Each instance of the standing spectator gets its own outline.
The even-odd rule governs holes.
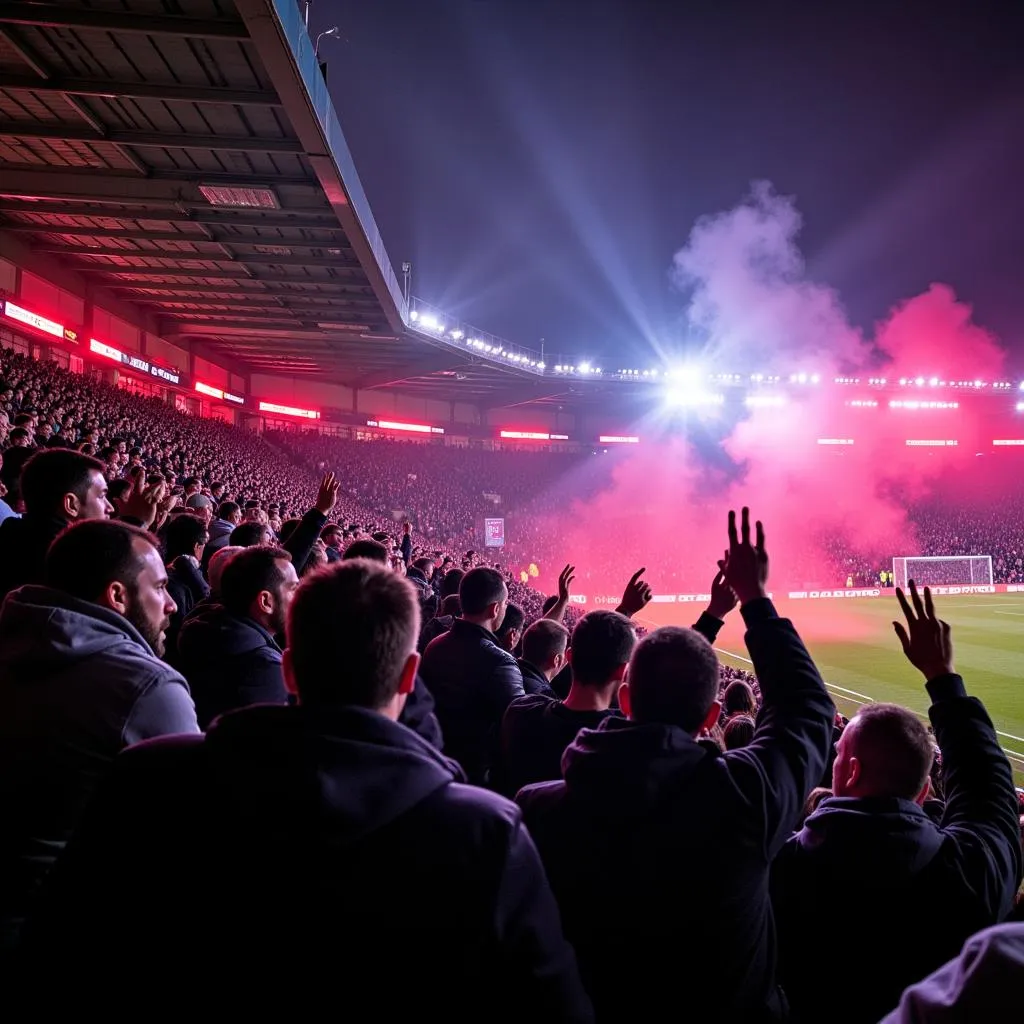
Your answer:
[[[773,872],[773,893],[778,919],[784,984],[798,1021],[818,1020],[823,999],[830,999],[830,1021],[873,1024],[897,1003],[904,988],[955,956],[968,936],[1003,919],[1011,911],[1022,872],[1018,801],[1009,764],[981,701],[967,696],[962,678],[955,673],[949,625],[937,619],[928,587],[922,602],[912,581],[910,607],[901,589],[896,591],[908,625],[895,624],[907,658],[923,674],[932,703],[929,713],[941,754],[945,787],[945,809],[938,824],[924,810],[935,749],[925,726],[913,713],[892,704],[866,705],[843,731],[833,769],[833,796],[825,798],[781,854]],[[816,933],[823,893],[842,893],[841,922],[824,945]],[[842,1000],[834,1000],[834,980],[822,977],[838,963],[857,964],[857,984],[845,986]]]
[[[190,684],[200,726],[204,730],[219,714],[258,703],[284,704],[288,702],[281,665],[283,655],[275,637],[283,636],[287,611],[299,582],[289,553],[276,547],[250,547],[241,551],[226,565],[221,578],[221,605],[210,605],[184,623],[179,638],[178,666]]]
[[[126,746],[162,734],[198,731],[194,707],[184,679],[161,660],[164,634],[175,606],[166,591],[167,576],[151,536],[136,528],[102,519],[74,525],[55,541],[45,561],[45,586],[28,585],[11,594],[0,610],[0,790],[3,824],[0,830],[0,949],[15,945],[21,924],[52,862],[73,831],[86,804],[117,753]]]
[[[834,709],[818,672],[791,623],[778,617],[766,592],[767,556],[760,522],[752,545],[748,512],[744,509],[739,537],[733,512],[729,518],[730,547],[724,578],[739,599],[748,629],[746,640],[763,693],[763,704],[753,745],[724,755],[697,742],[719,719],[719,666],[711,645],[695,631],[668,626],[654,631],[636,646],[618,698],[626,718],[607,717],[596,730],[583,730],[563,757],[564,781],[528,786],[516,797],[543,858],[599,1019],[653,1021],[684,999],[686,1016],[703,1023],[781,1018],[785,1003],[774,981],[775,946],[768,893],[769,863],[790,834],[824,763]]]
[[[510,601],[506,607],[505,614],[500,627],[495,632],[498,643],[503,649],[515,655],[521,640],[525,619],[525,615],[522,609]]]
[[[388,1014],[457,1021],[478,1019],[489,995],[500,994],[499,1019],[586,1022],[592,1016],[535,849],[513,803],[460,782],[456,767],[396,720],[417,674],[418,600],[407,581],[377,563],[350,559],[303,580],[290,610],[284,672],[300,699],[298,707],[254,707],[225,715],[202,737],[175,738],[139,747],[123,757],[57,872],[45,911],[36,922],[31,947],[46,971],[73,956],[76,967],[116,968],[138,983],[157,986],[185,947],[196,969],[180,976],[178,994],[229,998],[245,1007],[293,994],[297,976],[314,1005],[344,992],[355,1008],[387,991]],[[259,986],[242,986],[221,968],[225,950],[274,949],[274,969],[262,973]],[[202,908],[199,927],[193,914],[138,913],[128,929],[108,905],[121,892],[146,904]],[[396,962],[387,951],[416,951]],[[196,981],[213,964],[212,978]]]
[[[462,617],[454,620],[449,631],[431,642],[423,655],[422,676],[435,701],[437,715],[445,740],[445,751],[459,762],[471,782],[485,786],[497,755],[499,729],[502,716],[511,701],[524,694],[522,675],[514,657],[499,646],[494,632],[501,627],[508,601],[508,589],[500,573],[491,568],[479,567],[468,572],[462,579],[459,590]]]
[[[0,523],[0,599],[21,584],[41,582],[46,553],[51,543],[69,523],[81,520],[107,518],[114,509],[106,497],[107,486],[101,461],[68,450],[52,449],[36,453],[23,465],[20,481],[21,495],[26,511],[21,518],[9,518]]]
[[[222,547],[228,546],[230,537],[233,531],[242,521],[241,509],[235,501],[223,501],[218,508],[216,516],[209,525],[209,539],[203,554],[203,565],[207,566],[214,553]]]
[[[523,634],[522,643],[523,655],[518,661],[524,684],[526,696],[535,695],[554,696],[551,686],[552,679],[559,673],[567,662],[567,650],[570,632],[559,621],[543,618],[534,622]],[[520,702],[526,698],[517,698]]]

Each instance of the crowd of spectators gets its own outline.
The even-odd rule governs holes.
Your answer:
[[[653,1020],[678,1010],[707,1022],[919,1021],[951,998],[973,1007],[1000,1005],[1022,980],[1000,966],[1023,949],[1021,801],[990,718],[955,670],[951,636],[928,591],[899,592],[898,644],[926,682],[931,728],[897,705],[869,704],[850,721],[839,715],[800,635],[768,599],[768,548],[761,524],[730,514],[707,605],[690,628],[641,629],[636,621],[654,596],[642,569],[623,580],[619,606],[580,615],[571,598],[585,567],[564,566],[556,593],[544,596],[480,543],[479,523],[489,506],[538,531],[568,474],[580,477],[578,455],[498,452],[287,434],[259,437],[6,351],[0,353],[0,438],[4,492],[0,521],[0,977],[10,995],[109,1006],[111,985],[161,987],[186,1000],[216,992],[244,1011],[304,980],[304,999],[333,999],[340,987],[356,1012],[412,1012],[450,1019]],[[1008,500],[978,519],[966,503],[914,508],[927,548],[986,549],[1006,578],[1020,579],[1015,505]],[[742,615],[753,672],[720,665],[713,646],[726,618]],[[963,955],[997,964],[989,979],[967,986],[950,960]],[[558,559],[551,531],[512,557]],[[836,966],[854,964],[858,977],[836,997]]]

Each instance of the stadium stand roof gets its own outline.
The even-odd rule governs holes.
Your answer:
[[[407,304],[376,227],[296,0],[96,0],[64,3],[21,2],[0,7],[0,229],[156,317],[161,336],[210,357],[226,356],[249,372],[309,374],[363,388],[401,385],[402,390],[491,404],[553,397],[571,390],[567,381],[546,382],[516,366],[502,365],[410,328]]]

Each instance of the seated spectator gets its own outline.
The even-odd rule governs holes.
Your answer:
[[[177,641],[183,620],[192,610],[195,605],[209,595],[209,585],[203,577],[200,567],[200,561],[209,538],[206,524],[197,516],[187,512],[170,519],[164,532],[165,552],[168,574],[168,592],[176,606],[167,632],[166,647],[166,659],[173,664],[177,663]]]
[[[287,611],[299,582],[289,553],[278,547],[251,547],[242,550],[226,564],[221,581],[221,604],[209,606],[184,622],[179,639],[178,666],[191,688],[200,727],[206,729],[218,715],[257,703],[287,704],[282,667],[282,652],[276,638],[283,635]]]
[[[504,715],[501,731],[501,785],[511,796],[530,783],[561,779],[562,755],[583,728],[597,728],[606,717],[616,713],[614,703],[636,641],[635,627],[629,619],[617,612],[593,611],[582,618],[573,632],[569,656],[573,671],[572,686],[564,703],[544,693],[531,693],[512,702]],[[564,629],[551,620],[542,619],[529,628],[528,636],[539,627],[546,630],[554,626]]]
[[[151,535],[135,528],[101,519],[82,522],[63,532],[52,546],[45,562],[45,586],[27,585],[8,596],[0,611],[0,785],[3,826],[0,830],[0,950],[14,947],[22,922],[49,867],[75,827],[86,804],[117,753],[126,746],[158,735],[198,731],[194,707],[184,679],[161,660],[164,634],[175,606],[166,593],[167,576]]]
[[[209,524],[209,540],[203,553],[203,565],[207,566],[214,553],[221,548],[229,545],[231,535],[235,528],[241,524],[242,518],[241,509],[235,501],[223,501],[218,508],[216,517]]]
[[[495,634],[503,619],[508,601],[508,589],[500,573],[490,568],[479,567],[464,575],[459,589],[462,617],[454,620],[450,630],[430,643],[423,656],[421,671],[423,678],[435,701],[436,712],[445,740],[445,752],[459,762],[471,783],[486,785],[498,751],[498,734],[503,714],[512,700],[524,694],[522,674],[513,656],[498,645]]]
[[[273,997],[294,996],[296,977],[303,977],[303,998],[322,1006],[342,992],[353,1007],[367,1006],[387,992],[388,1013],[436,1020],[475,1021],[486,993],[501,994],[500,1020],[590,1021],[592,1017],[539,860],[514,804],[462,783],[454,766],[396,720],[417,672],[418,601],[407,581],[378,564],[350,559],[303,580],[290,611],[284,673],[298,695],[298,707],[253,707],[223,716],[206,735],[149,743],[124,754],[58,870],[29,942],[33,959],[47,970],[73,956],[76,969],[126,972],[134,984],[158,985],[185,948],[194,968],[180,973],[175,995],[226,998],[249,1009]],[[261,972],[259,985],[243,986],[221,967],[226,950],[273,949],[273,969]],[[200,927],[193,913],[137,913],[129,926],[108,910],[112,893],[131,893],[141,905],[202,908]],[[415,950],[398,968],[386,950]],[[426,884],[400,884],[412,872]]]
[[[551,682],[567,663],[567,650],[570,632],[559,622],[549,619],[538,619],[523,633],[522,644],[523,655],[518,662],[523,678],[526,695],[537,694],[553,697]]]
[[[922,601],[911,583],[912,608],[897,590],[908,626],[896,625],[906,656],[923,674],[932,703],[929,714],[942,757],[946,792],[945,813],[937,824],[924,811],[933,759],[933,742],[924,723],[911,712],[891,704],[866,705],[842,733],[833,771],[833,796],[825,798],[781,853],[773,871],[773,894],[779,932],[781,974],[797,1020],[818,1020],[823,999],[830,999],[830,1021],[874,1023],[897,1002],[903,989],[953,957],[972,933],[1002,920],[1011,910],[1023,874],[1018,809],[1011,769],[982,703],[966,694],[962,678],[955,674],[949,625],[937,619],[928,588]],[[841,924],[824,944],[816,933],[820,920],[822,892],[842,894]],[[825,980],[836,963],[857,964],[857,984],[844,987],[843,1000],[834,1000],[834,978]]]
[[[721,754],[697,743],[699,735],[719,722],[719,665],[711,645],[695,631],[672,627],[657,628],[635,647],[619,698],[625,717],[607,716],[597,729],[582,731],[563,756],[564,781],[527,786],[517,797],[542,856],[599,1019],[645,1021],[663,1019],[667,1007],[681,1006],[680,1013],[701,1023],[770,1020],[784,1015],[784,1000],[774,981],[774,937],[768,893],[768,865],[797,822],[807,795],[821,774],[834,710],[818,672],[791,623],[778,617],[766,593],[767,556],[759,523],[756,546],[751,544],[748,514],[744,508],[741,535],[730,513],[730,545],[724,580],[738,597],[748,629],[746,639],[764,698],[754,742],[742,750]]]
[[[330,523],[321,531],[320,538],[325,545],[328,562],[332,563],[341,559],[343,544],[343,532],[340,526],[335,523]]]
[[[0,523],[0,600],[12,590],[24,584],[41,582],[47,550],[52,542],[72,521],[107,518],[114,509],[106,498],[107,484],[103,474],[103,464],[93,458],[62,449],[39,451],[25,463],[21,473],[20,486],[25,512],[21,518],[9,518]]]
[[[268,525],[252,520],[241,523],[231,531],[228,542],[230,546],[245,547],[272,545],[276,541]]]

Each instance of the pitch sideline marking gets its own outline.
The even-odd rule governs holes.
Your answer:
[[[856,704],[875,703],[874,699],[866,695],[825,682],[826,687],[848,694],[853,694],[865,700],[858,700],[853,697],[842,697]],[[721,648],[714,648],[720,653],[748,664],[754,664],[749,658]],[[1024,764],[1024,754],[1004,748],[1004,752],[1013,759]],[[997,735],[1019,742],[1024,742],[1024,738],[996,730]],[[917,713],[922,719],[927,717]]]

